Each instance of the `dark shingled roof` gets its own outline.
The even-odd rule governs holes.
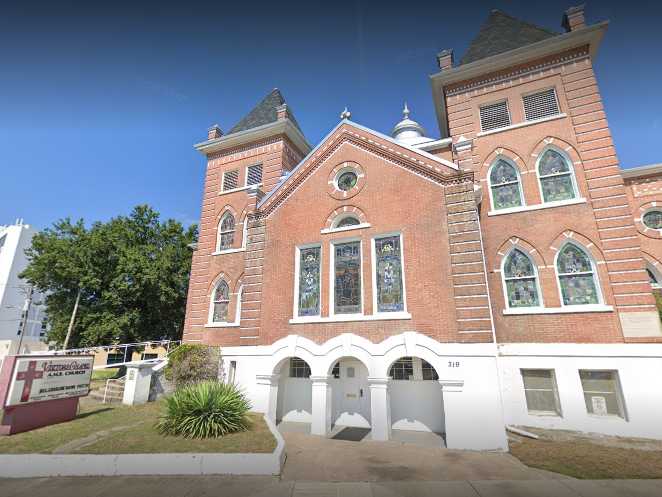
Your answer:
[[[517,19],[497,10],[493,10],[488,18],[481,28],[478,34],[473,40],[461,60],[460,65],[469,63],[550,38],[559,34]]]
[[[242,119],[236,125],[230,129],[229,134],[254,128],[277,121],[277,107],[285,103],[285,99],[277,88],[275,88]],[[301,130],[293,114],[292,110],[288,108],[290,119],[297,128]]]

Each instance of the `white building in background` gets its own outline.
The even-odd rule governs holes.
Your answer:
[[[22,220],[18,220],[12,225],[0,225],[0,357],[9,353],[16,353],[19,339],[19,330],[21,323],[21,318],[29,288],[29,284],[18,276],[28,266],[28,260],[25,254],[25,250],[30,247],[32,238],[37,230],[26,224]],[[35,291],[32,297],[32,304],[29,311],[26,329],[23,339],[24,345],[21,351],[30,350],[39,350],[46,331],[44,326],[45,308],[43,295]]]

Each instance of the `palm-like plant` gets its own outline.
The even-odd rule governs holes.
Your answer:
[[[247,414],[251,405],[244,395],[236,386],[215,381],[205,381],[181,388],[174,392],[172,396],[166,398],[166,407],[164,415],[160,418],[156,425],[157,431],[162,434],[182,436],[188,438],[211,438],[220,437],[232,432],[243,431],[249,428],[250,420]]]

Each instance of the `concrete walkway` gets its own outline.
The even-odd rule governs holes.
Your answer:
[[[511,481],[485,480],[428,482],[360,482],[356,483],[283,481],[269,477],[132,477],[17,479],[0,479],[0,496],[7,497],[141,497],[149,496],[168,497],[386,497],[660,497],[662,493],[662,480],[602,480],[596,481],[567,479],[561,480],[519,480]]]

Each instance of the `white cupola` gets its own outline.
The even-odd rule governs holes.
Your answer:
[[[392,133],[392,137],[397,140],[410,145],[415,145],[419,143],[430,141],[430,139],[426,137],[424,128],[417,122],[409,118],[410,110],[409,111],[406,101],[403,110],[403,119],[394,126]]]

